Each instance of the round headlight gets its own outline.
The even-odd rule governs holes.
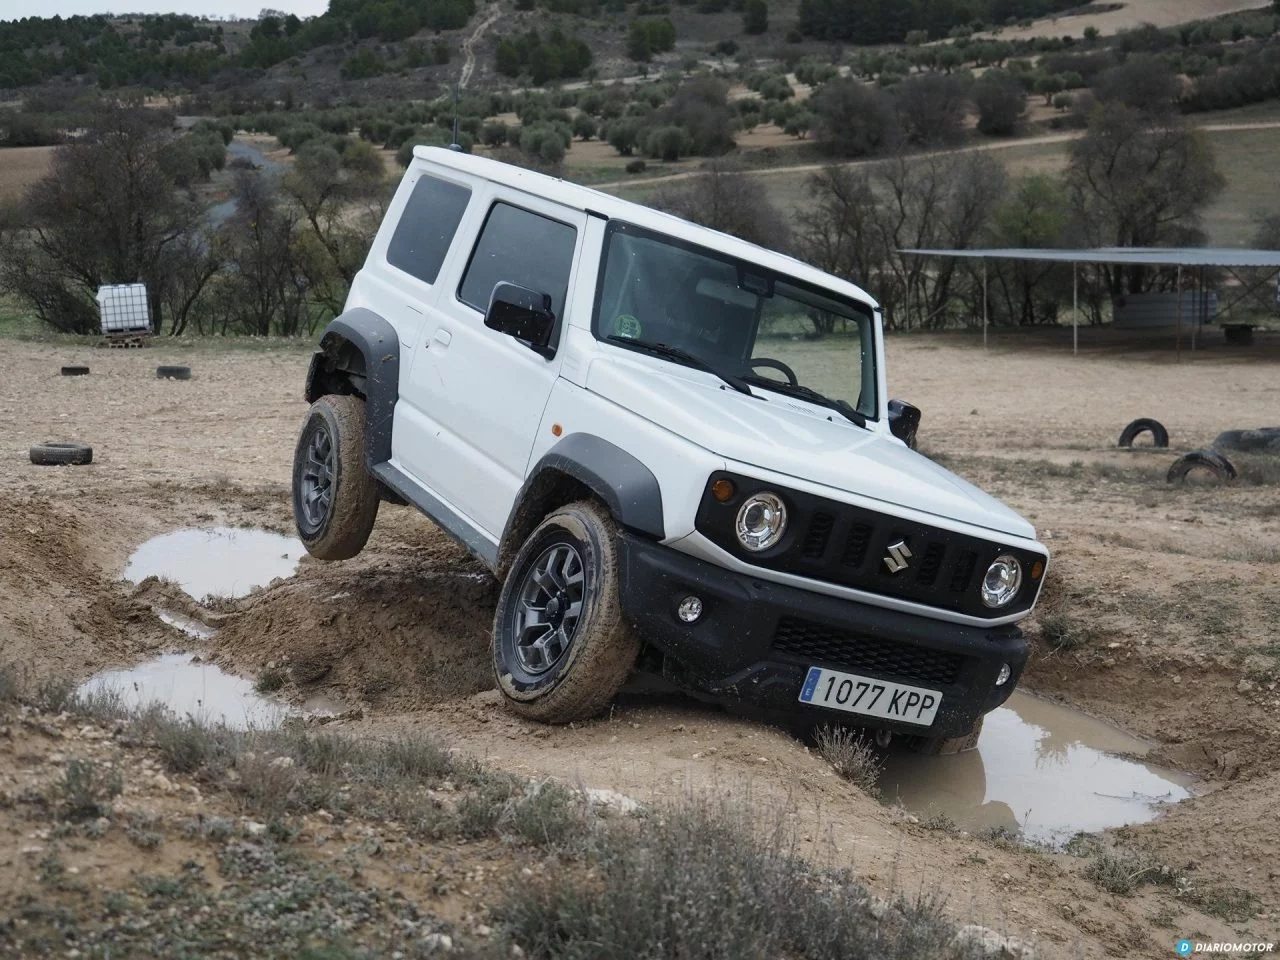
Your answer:
[[[753,552],[763,551],[775,545],[783,535],[787,520],[785,505],[779,496],[770,492],[760,492],[747,497],[738,511],[735,526],[737,539],[744,548]]]
[[[1012,601],[1019,591],[1022,581],[1022,570],[1019,561],[1011,555],[1001,555],[994,560],[984,575],[981,590],[983,603],[988,607],[995,608],[1003,607]]]

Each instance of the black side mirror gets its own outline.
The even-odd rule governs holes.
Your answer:
[[[922,415],[920,409],[907,402],[899,400],[890,400],[888,404],[888,415],[890,431],[893,435],[901,440],[910,448],[914,450],[917,446],[917,433]]]
[[[548,358],[555,354],[550,345],[555,328],[555,317],[551,309],[551,296],[508,282],[499,282],[494,288],[484,321],[485,326],[525,342],[531,349]]]

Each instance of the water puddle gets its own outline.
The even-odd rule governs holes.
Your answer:
[[[234,730],[278,728],[287,717],[301,715],[337,715],[342,705],[318,698],[305,704],[302,710],[296,710],[284,703],[258,693],[250,680],[227,673],[214,664],[203,662],[188,653],[163,655],[133,667],[101,672],[82,684],[78,692],[83,696],[116,695],[124,707],[139,710],[155,705],[166,707],[177,716],[190,716],[208,725],[225,725]]]
[[[194,639],[205,640],[212,638],[215,633],[214,629],[202,622],[179,613],[163,609],[156,609],[155,613],[161,621]]]
[[[137,583],[152,575],[175,582],[193,599],[200,600],[212,596],[232,599],[245,596],[255,587],[267,584],[276,577],[292,577],[305,550],[297,539],[262,530],[225,527],[203,529],[181,529],[154,538],[140,545],[127,562],[124,579]]]
[[[1161,805],[1189,797],[1192,777],[1131,758],[1146,755],[1150,745],[1104,722],[1018,691],[1006,705],[987,715],[977,750],[955,756],[923,757],[898,748],[890,751],[879,783],[885,798],[898,801],[922,818],[942,812],[970,832],[999,827],[1022,834],[1026,839],[1059,847],[1077,833],[1149,821],[1158,815]]]

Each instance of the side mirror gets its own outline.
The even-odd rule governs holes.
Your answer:
[[[888,411],[889,427],[892,434],[901,440],[910,448],[914,450],[917,446],[917,433],[922,415],[920,409],[907,402],[899,400],[890,400],[888,404]]]
[[[524,342],[536,352],[548,358],[554,355],[554,351],[550,346],[555,327],[555,317],[551,309],[551,296],[508,282],[499,282],[494,288],[484,321],[485,326]]]

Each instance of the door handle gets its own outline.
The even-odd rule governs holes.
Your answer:
[[[448,347],[451,342],[451,332],[446,328],[442,327],[438,327],[435,331],[432,339],[434,343],[437,343],[443,347]]]

